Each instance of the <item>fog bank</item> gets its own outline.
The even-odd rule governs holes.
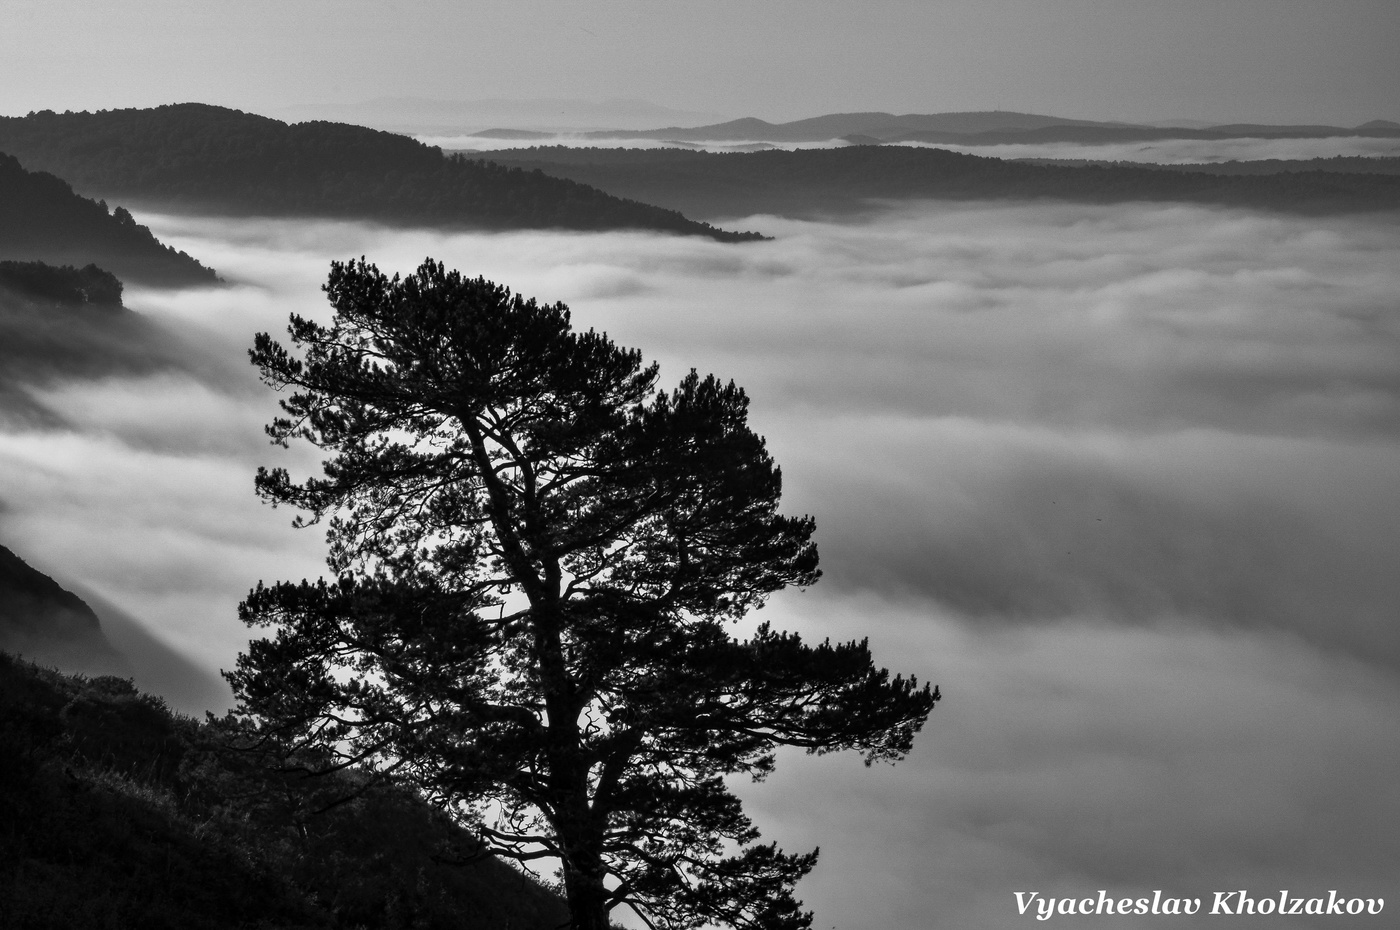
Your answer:
[[[22,389],[49,417],[8,422],[0,434],[0,541],[131,615],[208,670],[228,666],[249,635],[233,617],[237,602],[256,581],[317,575],[323,550],[317,530],[291,531],[291,513],[260,506],[251,489],[258,463],[313,470],[316,455],[268,447],[260,429],[277,407],[245,361],[254,331],[282,332],[288,312],[328,316],[320,289],[330,260],[365,256],[387,272],[410,272],[426,255],[573,309],[575,326],[598,328],[660,362],[665,385],[693,367],[738,381],[752,397],[751,418],[785,472],[785,510],[816,515],[825,577],[812,591],[783,593],[761,617],[814,638],[870,638],[878,662],[941,684],[945,697],[906,763],[866,771],[855,758],[785,756],[770,784],[742,788],[764,828],[792,848],[822,845],[823,864],[799,890],[825,927],[1019,926],[1012,891],[1195,894],[1234,889],[1385,896],[1400,863],[1396,840],[1400,639],[1394,623],[1400,592],[1391,564],[1400,546],[1400,242],[1393,219],[1310,219],[1184,206],[923,204],[846,225],[749,218],[776,240],[739,246],[646,234],[445,234],[340,223],[137,216],[162,239],[218,268],[235,286],[198,292],[127,291],[127,304],[171,341],[198,346],[209,363],[34,377]]]

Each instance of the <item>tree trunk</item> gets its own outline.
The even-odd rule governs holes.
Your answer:
[[[570,911],[570,930],[609,930],[605,870],[601,853],[603,830],[596,822],[589,798],[588,763],[582,759],[578,726],[579,707],[574,683],[569,674],[559,629],[561,625],[557,601],[558,567],[545,582],[554,586],[554,599],[532,598],[535,655],[548,716],[548,748],[549,781],[555,796],[553,827],[560,841],[566,898]]]
[[[570,930],[609,930],[610,925],[608,917],[607,896],[601,858],[593,855],[593,863],[580,868],[581,863],[565,862],[563,872],[567,902],[570,912]]]

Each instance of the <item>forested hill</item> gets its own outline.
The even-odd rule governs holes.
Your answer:
[[[872,201],[924,199],[1056,200],[1097,203],[1136,201],[1183,202],[1249,207],[1312,214],[1400,209],[1400,176],[1311,170],[1252,176],[1158,170],[1125,164],[1074,166],[1036,164],[963,154],[940,149],[903,146],[851,146],[842,148],[738,153],[713,153],[675,149],[526,148],[487,153],[491,159],[582,181],[621,196],[641,199],[710,219],[768,213],[804,218],[869,210]]]
[[[81,190],[97,196],[138,199],[170,207],[239,214],[359,218],[391,223],[491,229],[561,228],[579,230],[642,229],[708,236],[725,242],[761,238],[756,234],[731,233],[689,220],[678,212],[612,196],[585,184],[441,152],[407,137],[341,123],[313,122],[290,125],[265,117],[203,104],[179,104],[154,108],[71,113],[37,112],[24,117],[0,118],[0,150],[17,154],[27,165],[61,175]]]
[[[147,227],[137,224],[128,211],[119,206],[109,212],[108,205],[77,195],[66,182],[48,173],[27,171],[18,160],[0,150],[0,260],[40,260],[52,264],[85,266],[95,262],[125,278],[149,284],[193,285],[217,282],[216,273],[185,253],[160,243]]]

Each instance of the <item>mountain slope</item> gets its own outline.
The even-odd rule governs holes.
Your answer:
[[[126,670],[126,664],[104,635],[97,616],[83,600],[28,564],[6,547],[0,545],[0,649],[74,669],[109,672]]]
[[[373,785],[353,772],[313,780],[269,765],[253,748],[238,743],[236,727],[228,720],[202,723],[170,713],[161,699],[137,692],[128,680],[64,676],[0,655],[0,824],[0,921],[7,930],[55,930],[72,927],[144,930],[241,930],[259,927],[388,930],[411,927],[426,930],[555,930],[567,914],[561,899],[496,859],[480,855],[474,838],[412,794],[391,784]]]
[[[322,122],[289,124],[235,110],[199,104],[181,104],[154,108],[56,114],[50,111],[0,119],[0,150],[13,152],[30,164],[65,177],[82,190],[105,196],[132,198],[179,209],[262,215],[344,217],[395,223],[490,229],[641,229],[707,236],[726,242],[757,238],[756,234],[729,233],[688,219],[674,211],[618,198],[578,183],[443,153],[406,137],[351,125]]]
[[[136,224],[128,211],[120,207],[109,213],[106,204],[77,195],[68,183],[49,173],[27,171],[17,158],[6,154],[0,145],[0,259],[41,260],[51,264],[85,265],[96,263],[122,277],[149,284],[176,285],[210,284],[217,281],[216,273],[189,256],[160,243],[147,227]]]

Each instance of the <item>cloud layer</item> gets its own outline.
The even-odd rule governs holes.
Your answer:
[[[281,331],[288,312],[326,314],[319,289],[329,261],[363,254],[387,271],[411,271],[426,255],[573,309],[576,326],[599,328],[661,362],[664,383],[694,367],[733,378],[750,391],[753,421],[786,473],[788,510],[816,515],[826,577],[814,590],[777,597],[763,617],[816,638],[870,638],[879,662],[939,683],[947,696],[905,764],[868,771],[851,758],[785,758],[770,784],[742,788],[771,835],[794,847],[822,845],[823,865],[801,889],[822,927],[1020,926],[1011,892],[1135,895],[1148,890],[1208,897],[1213,890],[1389,895],[1400,852],[1386,825],[1400,818],[1394,775],[1400,743],[1400,586],[1390,569],[1400,538],[1400,242],[1389,220],[1316,220],[1190,207],[962,205],[927,205],[844,226],[752,217],[776,241],[739,246],[638,234],[446,235],[344,224],[139,217],[160,236],[219,268],[235,286],[213,291],[128,291],[127,303],[172,340],[200,347],[203,365],[32,379],[26,394],[52,416],[0,433],[0,538],[39,567],[82,584],[209,668],[226,667],[246,639],[233,607],[255,581],[319,573],[320,539],[253,499],[251,473],[260,462],[314,469],[315,455],[269,449],[259,431],[276,404],[243,361],[255,330]]]

